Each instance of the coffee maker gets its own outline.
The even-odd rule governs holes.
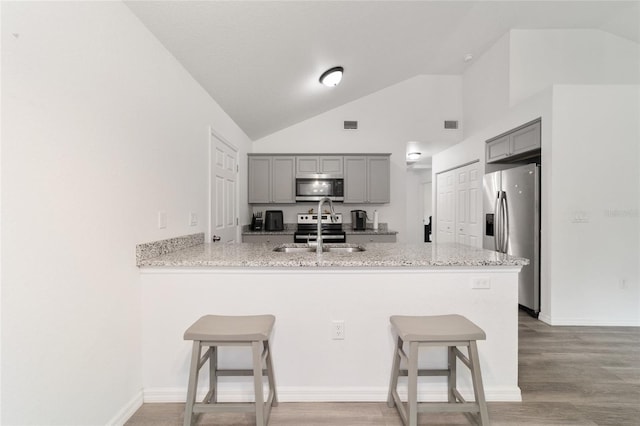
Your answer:
[[[362,210],[351,210],[351,218],[352,226],[353,230],[360,230],[364,231],[366,228],[366,220],[367,216],[366,211]]]

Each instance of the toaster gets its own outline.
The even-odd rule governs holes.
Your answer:
[[[283,212],[280,210],[268,210],[265,212],[264,227],[264,231],[281,231],[284,229],[283,218]]]

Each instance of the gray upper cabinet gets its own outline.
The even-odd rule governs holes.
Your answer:
[[[318,173],[326,174],[330,174],[337,177],[343,176],[343,156],[319,156],[320,172]]]
[[[367,159],[367,187],[368,203],[390,203],[390,156],[369,156]]]
[[[300,155],[296,157],[296,176],[300,177],[304,177],[317,174],[330,174],[335,177],[343,177],[343,156],[335,156],[337,155],[329,156]]]
[[[344,203],[366,203],[367,197],[367,162],[365,156],[346,156],[344,159],[345,181],[344,188]]]
[[[344,178],[344,203],[360,204],[369,203],[390,203],[390,154],[356,155],[284,155],[248,154],[248,202],[254,204],[280,204],[295,203],[295,183],[296,177],[308,177],[315,174],[326,174],[339,178]]]
[[[248,159],[248,203],[271,203],[271,181],[272,159],[271,157],[250,157]]]
[[[344,156],[344,172],[345,186],[344,203],[390,203],[390,158],[388,154],[383,155],[361,156]]]
[[[318,173],[319,167],[319,157],[315,156],[296,156],[296,176],[300,176]]]
[[[286,157],[273,157],[272,160],[273,164],[272,177],[272,203],[295,203],[295,177],[294,173],[295,167],[295,157]]]
[[[509,156],[510,153],[509,136],[507,135],[487,142],[486,147],[486,161],[487,163],[501,160]]]
[[[249,156],[248,187],[248,203],[261,204],[277,203],[281,204],[288,203],[295,203],[295,156]]]
[[[534,153],[541,148],[541,121],[538,119],[491,139],[487,140],[486,145],[486,163],[512,160],[508,157],[522,158],[527,156],[527,154]]]

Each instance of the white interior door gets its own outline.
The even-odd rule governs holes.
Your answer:
[[[211,131],[212,158],[211,189],[212,189],[211,216],[210,228],[213,241],[230,242],[235,242],[237,238],[238,217],[237,184],[238,169],[237,164],[237,150]]]
[[[436,204],[436,241],[440,243],[447,242],[456,242],[482,248],[482,177],[479,163],[474,163],[462,167],[438,174],[436,180],[436,189],[437,193]]]
[[[436,212],[437,230],[436,241],[440,243],[455,242],[455,236],[454,231],[455,219],[454,190],[455,190],[453,170],[448,172],[437,174],[436,181],[437,201]]]
[[[482,184],[479,167],[479,163],[475,163],[454,170],[455,174],[456,209],[455,220],[456,221],[455,228],[456,242],[477,247],[482,247],[482,236],[481,217],[482,195],[481,190]]]

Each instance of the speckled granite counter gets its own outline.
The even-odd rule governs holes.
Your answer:
[[[272,268],[313,267],[317,268],[336,267],[360,268],[433,267],[521,266],[528,264],[528,260],[494,252],[456,244],[414,244],[392,243],[372,243],[364,245],[366,251],[351,253],[322,253],[319,257],[315,252],[295,253],[273,252],[275,245],[242,243],[240,244],[202,244],[141,261],[137,266],[146,267],[177,267]]]

